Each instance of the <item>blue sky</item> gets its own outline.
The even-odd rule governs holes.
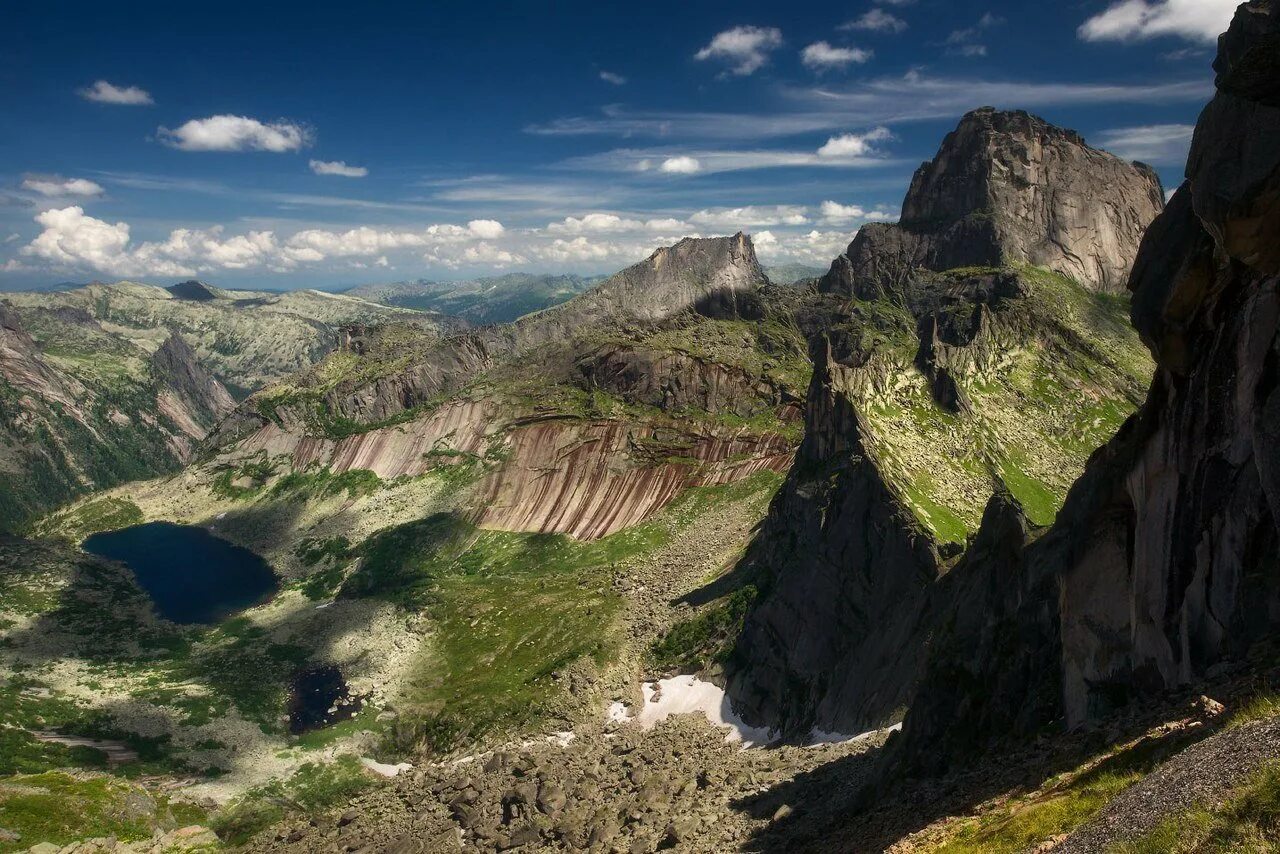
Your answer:
[[[1211,92],[1214,35],[1229,24],[1233,0],[859,0],[847,3],[705,2],[585,3],[62,3],[20,1],[9,4],[0,49],[0,289],[121,277],[163,283],[191,276],[234,287],[325,287],[422,277],[448,279],[513,270],[600,272],[615,270],[684,235],[753,232],[764,263],[799,262],[825,266],[868,219],[894,219],[911,174],[965,111],[982,105],[1026,109],[1083,133],[1092,144],[1154,164],[1169,188],[1178,182],[1195,118]]]

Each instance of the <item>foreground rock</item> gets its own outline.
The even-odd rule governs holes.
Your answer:
[[[936,770],[963,761],[1002,737],[1027,734],[1058,719],[1072,726],[1107,713],[1135,697],[1182,685],[1243,659],[1250,646],[1275,633],[1280,612],[1280,382],[1275,369],[1280,357],[1280,259],[1273,250],[1280,241],[1280,80],[1274,73],[1280,14],[1273,0],[1255,0],[1240,8],[1215,62],[1219,92],[1200,117],[1184,183],[1145,239],[1131,278],[1134,322],[1156,357],[1158,368],[1147,403],[1116,437],[1097,453],[1050,531],[1021,548],[1014,538],[991,559],[976,558],[951,574],[948,606],[941,608],[927,676],[908,714],[896,760],[901,767]]]

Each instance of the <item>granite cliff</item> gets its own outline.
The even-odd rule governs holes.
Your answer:
[[[866,224],[819,284],[823,290],[870,299],[901,284],[914,268],[941,270],[961,267],[1030,264],[1045,267],[1098,291],[1122,291],[1143,231],[1165,204],[1159,179],[1150,168],[1089,147],[1078,133],[1053,126],[1026,112],[1003,112],[984,107],[967,114],[943,142],[936,157],[917,169],[904,202],[898,224]]]
[[[1151,171],[1086,147],[1078,136],[1025,114],[983,110],[968,114],[911,183],[900,225],[868,224],[822,281],[808,328],[815,369],[805,408],[806,430],[794,467],[736,575],[760,592],[726,665],[729,694],[746,719],[800,738],[817,731],[855,733],[898,721],[911,702],[929,647],[936,593],[982,543],[993,494],[1025,506],[1036,526],[1052,523],[1092,450],[1114,433],[1142,399],[1151,365],[1125,315],[1125,300],[1109,294],[1118,268],[1129,264],[1143,230],[1160,206],[1160,187]],[[1073,252],[1061,253],[1064,229],[1076,234]],[[1091,182],[1109,174],[1116,198]]]
[[[908,714],[893,762],[907,769],[940,770],[964,761],[1003,738],[1022,736],[1058,719],[1071,726],[1109,713],[1130,700],[1193,682],[1210,674],[1246,667],[1251,646],[1275,633],[1280,620],[1280,457],[1280,386],[1280,296],[1280,132],[1280,10],[1272,0],[1243,4],[1218,46],[1216,95],[1199,117],[1183,184],[1145,236],[1130,279],[1133,321],[1158,364],[1147,401],[1118,434],[1094,455],[1052,529],[1030,533],[1015,501],[994,499],[978,541],[937,598],[934,636],[926,676]]]

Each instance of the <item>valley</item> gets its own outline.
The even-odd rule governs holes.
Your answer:
[[[760,262],[773,233],[680,238],[607,277],[530,273],[361,285],[343,293],[238,291],[189,280],[166,288],[126,281],[0,296],[0,853],[652,851],[1120,852],[1277,850],[1280,815],[1280,255],[1280,11],[1273,0],[1250,0],[1219,41],[1213,95],[1196,125],[1184,183],[1167,194],[1156,171],[1020,109],[970,109],[911,177],[895,221],[866,215],[827,268]],[[468,228],[500,235],[500,223],[476,219]]]

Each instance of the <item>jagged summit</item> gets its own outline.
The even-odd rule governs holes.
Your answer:
[[[937,156],[917,169],[903,203],[900,223],[867,225],[862,228],[844,255],[838,257],[821,283],[822,290],[873,298],[901,284],[915,267],[938,271],[968,266],[994,266],[1028,263],[1049,268],[1098,291],[1122,291],[1144,230],[1163,208],[1163,191],[1154,170],[1088,146],[1077,132],[1056,127],[1024,111],[1005,112],[986,107],[967,113],[940,146]]]

